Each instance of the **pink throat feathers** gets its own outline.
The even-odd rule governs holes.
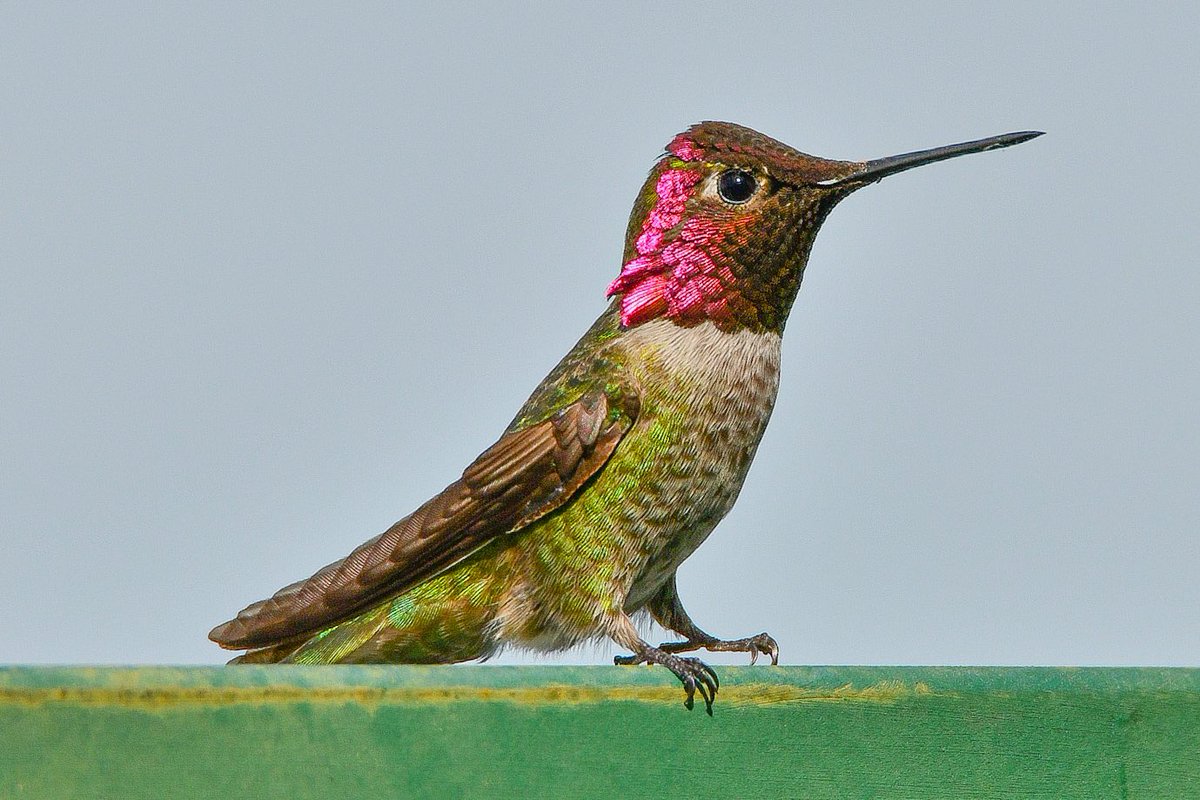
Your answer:
[[[673,158],[671,164],[661,169],[655,187],[657,200],[647,215],[635,243],[636,255],[624,264],[619,275],[608,287],[607,296],[621,293],[620,308],[622,326],[629,327],[663,316],[684,324],[694,324],[705,319],[724,322],[734,314],[730,302],[736,294],[736,280],[719,248],[720,242],[745,231],[753,216],[731,213],[697,214],[685,220],[684,216],[688,202],[707,172],[701,165],[689,166],[702,158],[699,150],[690,139],[680,134],[666,148]]]

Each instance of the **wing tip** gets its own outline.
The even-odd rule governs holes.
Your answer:
[[[231,650],[247,649],[242,640],[246,633],[239,619],[233,619],[214,627],[208,634],[209,639],[224,649]]]

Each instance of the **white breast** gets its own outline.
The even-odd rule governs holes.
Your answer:
[[[745,395],[757,405],[765,400],[773,405],[778,386],[781,338],[777,333],[742,330],[726,334],[708,321],[689,327],[683,327],[663,318],[639,326],[624,336],[622,343],[624,349],[637,360],[631,366],[640,379],[655,381],[667,376],[696,390],[697,398],[714,393],[730,397]]]

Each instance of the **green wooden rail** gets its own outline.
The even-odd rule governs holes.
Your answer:
[[[1200,798],[1200,669],[725,667],[714,717],[683,709],[680,685],[663,669],[601,667],[246,667],[231,668],[0,668],[0,798],[374,798],[709,798]]]

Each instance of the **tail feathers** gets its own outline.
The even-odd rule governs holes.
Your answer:
[[[289,656],[299,647],[303,645],[303,641],[294,641],[249,651],[228,661],[227,665],[248,664],[267,664],[278,663],[284,660]]]
[[[495,651],[497,643],[488,626],[491,620],[490,606],[482,603],[471,603],[459,595],[448,600],[436,598],[423,602],[411,597],[385,602],[350,619],[306,637],[299,637],[253,649],[232,660],[230,664],[348,664],[393,663],[420,664],[453,663],[486,657]]]

